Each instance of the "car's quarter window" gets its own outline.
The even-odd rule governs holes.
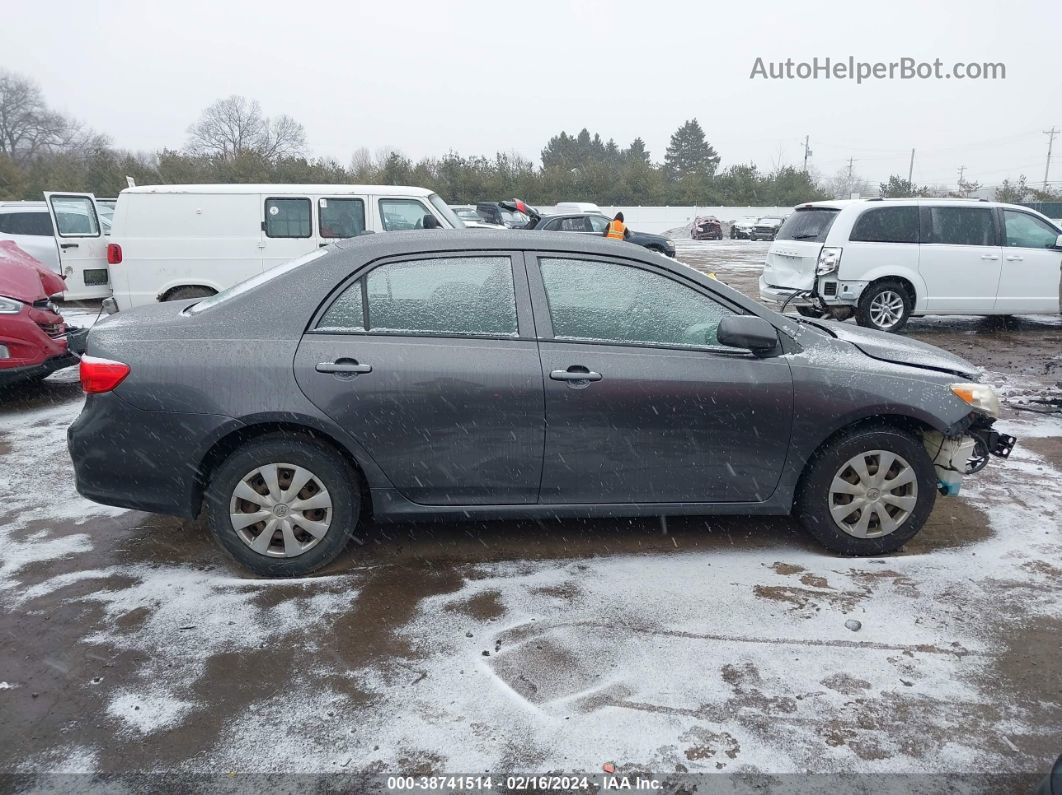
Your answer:
[[[719,346],[716,332],[721,319],[734,312],[721,304],[670,278],[645,269],[611,262],[562,258],[542,258],[540,264],[555,339],[677,346]]]
[[[478,256],[427,259],[386,263],[377,267],[345,289],[322,316],[315,330],[328,333],[361,332],[392,334],[413,334],[518,336],[516,303],[511,260],[506,256]]]
[[[54,236],[52,223],[49,214],[45,211],[40,212],[23,212],[0,214],[0,232],[15,235],[42,236]]]
[[[424,216],[431,213],[423,203],[415,199],[381,198],[379,202],[379,208],[382,225],[385,231],[396,231],[416,229],[422,229]]]
[[[311,210],[311,203],[309,198],[266,198],[265,203],[265,231],[267,236],[271,238],[310,238],[312,233]]]
[[[587,219],[593,233],[603,233],[609,225],[609,219],[602,216],[588,216]]]
[[[318,200],[318,220],[320,237],[324,239],[351,238],[365,231],[365,209],[364,200],[357,198],[331,198],[323,197]]]
[[[1005,246],[1010,247],[1035,248],[1054,248],[1060,232],[1041,219],[1024,212],[1003,209],[1003,213],[1005,232]]]
[[[876,207],[864,211],[856,221],[849,239],[855,242],[919,243],[919,211],[916,205],[906,207]]]
[[[58,234],[62,237],[96,237],[100,234],[98,221],[93,203],[90,198],[78,196],[66,196],[52,195],[50,199],[55,218]]]
[[[998,246],[994,220],[994,212],[991,208],[969,207],[929,207],[930,229],[929,242],[935,244],[976,246]]]

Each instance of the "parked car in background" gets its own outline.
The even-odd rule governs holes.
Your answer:
[[[524,228],[530,220],[530,215],[516,208],[515,204],[519,201],[514,199],[510,202],[481,202],[476,205],[476,210],[485,223],[506,228]]]
[[[91,330],[80,373],[88,398],[68,433],[78,492],[100,503],[192,518],[202,513],[222,546],[239,562],[260,575],[291,576],[311,572],[335,560],[363,519],[392,520],[693,514],[795,514],[818,542],[839,553],[877,556],[897,550],[922,528],[940,491],[956,494],[977,441],[1003,456],[1015,441],[992,430],[1000,405],[992,387],[976,383],[972,364],[932,346],[835,323],[788,319],[697,271],[634,247],[586,235],[457,232],[364,236],[303,256],[210,298],[144,307],[105,319]]]
[[[78,363],[75,354],[83,350],[85,331],[68,327],[52,299],[63,292],[66,284],[61,277],[25,252],[10,240],[0,240],[0,388],[16,383],[42,379],[56,370]]]
[[[758,219],[754,217],[747,217],[731,222],[729,234],[730,239],[751,239],[752,230]]]
[[[106,239],[110,226],[92,194],[65,194],[47,192],[44,201],[0,202],[0,240],[10,240],[49,269],[65,278],[67,286],[64,298],[68,300],[82,300],[108,297],[111,293],[106,258]]]
[[[774,240],[778,232],[784,221],[784,218],[772,216],[759,218],[752,227],[749,233],[749,239],[754,240]]]
[[[603,214],[591,213],[573,213],[569,214],[545,215],[534,216],[525,229],[537,231],[548,231],[571,232],[594,236],[603,236],[611,220]],[[675,254],[674,242],[664,236],[636,231],[628,227],[630,235],[624,242],[632,243],[673,258]]]
[[[597,204],[590,202],[560,202],[553,207],[551,214],[593,213],[600,214],[605,214]]]
[[[499,225],[486,223],[478,213],[473,205],[450,205],[451,209],[462,221],[467,228],[501,229],[506,227]]]
[[[438,194],[420,187],[357,185],[315,185],[227,184],[140,186],[122,190],[118,200],[106,260],[110,268],[116,307],[122,310],[149,303],[207,296],[270,268],[338,240],[373,232],[465,227]]]
[[[978,200],[920,199],[873,199],[808,203],[797,208],[783,226],[769,252],[760,282],[761,300],[776,306],[790,298],[802,315],[844,318],[854,316],[860,325],[887,331],[900,331],[911,316],[956,314],[973,315],[1058,314],[1062,309],[1062,231],[1039,212],[1021,206]]]
[[[695,240],[722,240],[722,226],[719,220],[713,216],[699,216],[694,219],[691,231],[691,237]]]

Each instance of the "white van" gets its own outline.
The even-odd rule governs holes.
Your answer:
[[[124,189],[118,197],[107,255],[115,303],[120,310],[154,302],[208,296],[265,270],[343,238],[363,233],[430,228],[462,228],[463,223],[437,194],[423,188],[398,186],[233,184],[142,186]]]
[[[973,315],[1048,314],[1062,312],[1062,231],[1044,216],[1026,207],[979,200],[917,199],[874,199],[818,202],[798,206],[782,226],[768,252],[759,286],[761,301],[776,306],[790,300],[800,313],[814,318],[827,314],[838,320],[854,316],[859,324],[885,331],[900,331],[911,316],[956,314]]]
[[[47,267],[63,276],[68,286],[61,300],[79,300],[103,298],[111,294],[106,257],[107,236],[110,228],[110,221],[91,194],[73,194],[45,192],[45,201],[0,202],[0,239],[11,240]]]

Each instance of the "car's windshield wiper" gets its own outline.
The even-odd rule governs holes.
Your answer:
[[[800,240],[816,238],[818,234],[801,234],[799,235],[795,235],[790,239],[796,240]]]

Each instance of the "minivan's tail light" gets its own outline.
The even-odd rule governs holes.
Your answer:
[[[120,264],[123,259],[122,247],[116,243],[108,243],[106,252],[108,264]]]
[[[823,247],[819,255],[816,270],[817,275],[826,275],[834,272],[838,270],[842,252],[842,248],[838,247]]]
[[[120,362],[84,355],[81,359],[79,371],[81,384],[83,391],[90,394],[105,393],[113,390],[126,378],[130,371],[130,366]]]

